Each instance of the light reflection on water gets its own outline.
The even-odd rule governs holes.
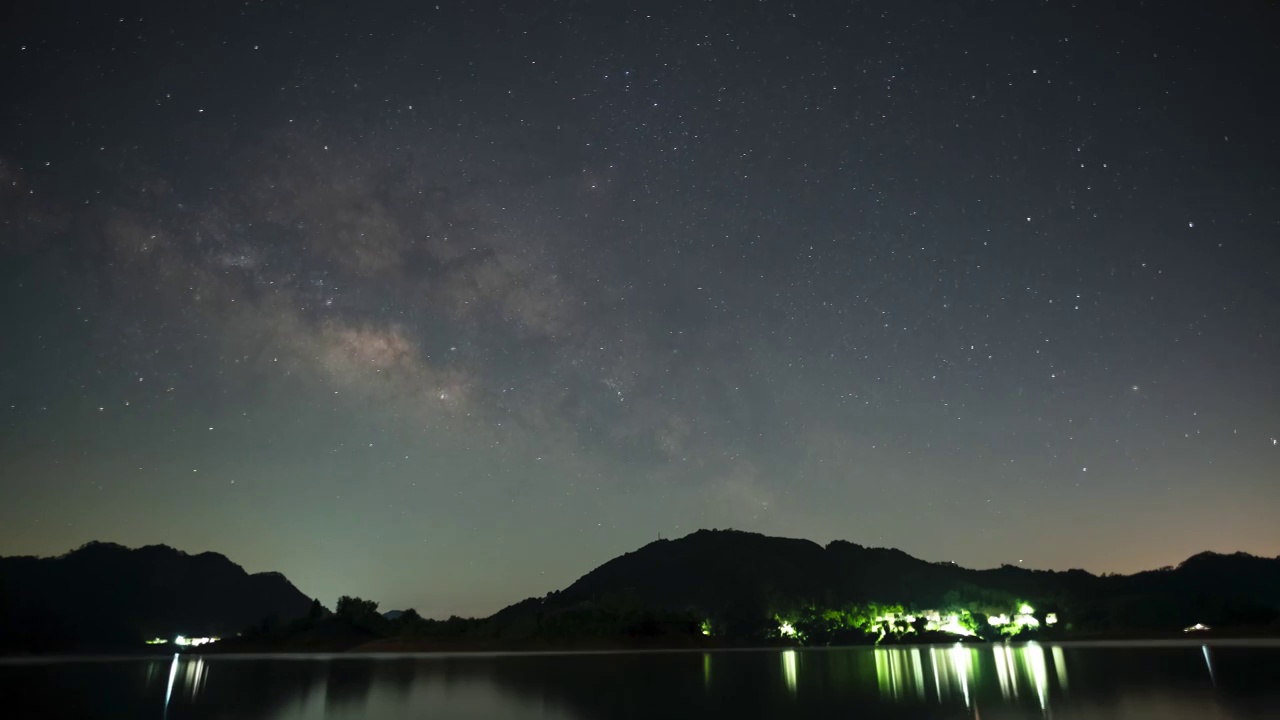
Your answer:
[[[1055,645],[1052,649],[1053,663],[1057,676],[1058,684],[1065,694],[1069,689],[1069,685],[1067,673],[1065,656],[1061,647]]]
[[[786,650],[781,654],[783,666],[783,673],[786,686],[789,693],[794,696],[797,691],[798,669],[798,653],[794,650]]]
[[[875,648],[875,659],[877,684],[882,698],[897,701],[912,698],[924,702],[948,703],[954,698],[962,699],[966,707],[971,706],[970,686],[981,682],[984,671],[990,670],[994,672],[1002,698],[1008,701],[1019,700],[1024,690],[1033,694],[1042,710],[1048,708],[1050,693],[1049,664],[1043,647],[1034,642],[1021,646],[996,644],[986,648],[959,646],[942,649],[931,647],[923,654],[920,648]],[[1051,651],[1059,691],[1066,693],[1068,686],[1068,672],[1062,648],[1054,647]]]
[[[149,717],[164,720],[212,720],[231,717],[259,720],[393,720],[416,717],[587,720],[618,717],[696,717],[701,719],[854,715],[874,719],[921,717],[921,713],[960,718],[1150,718],[1275,718],[1280,702],[1280,647],[1237,648],[1186,643],[1178,646],[1087,648],[1029,643],[1017,644],[596,654],[430,656],[230,657],[214,655],[179,654],[153,658],[12,663],[0,661],[0,718],[14,707],[46,706],[51,717]]]
[[[207,681],[207,667],[203,656],[183,656],[175,652],[170,662],[164,704],[164,716],[167,717],[170,703],[173,698],[173,692],[179,669],[183,668],[183,677],[180,688],[180,692],[184,693],[189,700],[196,700],[201,688]],[[154,676],[154,665],[148,671],[148,677]]]
[[[898,701],[910,698],[918,700],[944,702],[954,697],[961,698],[967,707],[970,703],[969,688],[974,678],[975,657],[978,650],[957,646],[948,648],[929,647],[925,653],[919,648],[875,648],[876,677],[881,697]]]

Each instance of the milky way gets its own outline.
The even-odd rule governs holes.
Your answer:
[[[713,526],[900,548],[930,560],[1120,571],[1170,564],[1204,548],[1278,554],[1280,397],[1276,249],[1280,217],[1280,110],[1266,69],[1278,64],[1274,6],[1219,18],[1207,7],[1131,11],[1069,8],[1057,3],[922,4],[908,13],[896,3],[611,6],[564,3],[516,13],[486,4],[363,3],[349,11],[266,2],[193,10],[165,5],[24,9],[3,29],[6,109],[0,123],[0,192],[3,354],[0,358],[0,553],[56,555],[91,539],[220,551],[252,570],[277,569],[327,603],[347,592],[430,615],[483,613],[561,587],[602,561],[656,538]]]

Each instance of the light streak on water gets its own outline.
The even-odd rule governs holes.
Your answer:
[[[937,659],[936,648],[930,647],[930,656],[935,688],[935,696],[940,704],[942,700],[942,695],[941,686],[938,669],[938,663]]]
[[[796,651],[792,650],[787,650],[782,653],[782,658],[784,678],[788,691],[794,696],[797,691],[798,660]]]
[[[911,663],[915,681],[915,686],[919,700],[925,701],[925,688],[923,670],[923,665],[919,648],[912,648],[911,653]]]
[[[1001,645],[996,645],[993,648],[998,679],[1002,696],[1005,700],[1009,700],[1011,696],[1009,665],[1005,660],[1007,649]],[[1016,677],[1011,679],[1016,683]]]
[[[1035,688],[1041,709],[1046,710],[1048,699],[1048,688],[1047,671],[1043,648],[1036,643],[1032,643],[1022,650],[1022,655],[1027,666]]]
[[[1055,670],[1057,677],[1059,688],[1065,693],[1068,689],[1068,682],[1065,656],[1061,647],[1055,645],[1052,649],[1052,653]]]
[[[1201,645],[1202,651],[1211,681],[1211,682],[1216,689],[1217,686],[1216,679],[1211,660],[1210,651],[1207,645]]]
[[[908,648],[875,648],[874,655],[877,684],[882,696],[897,701],[909,700],[913,695],[916,701],[923,703],[930,701],[923,650],[918,647]],[[973,649],[958,645],[940,652],[938,648],[929,648],[928,663],[934,689],[932,700],[940,704],[954,695],[963,695],[967,707],[971,703],[970,688],[974,672]]]
[[[165,698],[164,709],[164,714],[167,718],[167,712],[171,698],[174,681],[176,674],[179,661],[179,655],[175,653],[172,660],[169,673]]]
[[[1015,663],[1015,651],[1009,648],[1005,648],[1004,657],[1009,675],[1012,694],[1015,699],[1019,697],[1019,692],[1017,680],[1017,671]]]
[[[966,708],[971,707],[971,702],[968,682],[968,678],[971,672],[971,667],[969,651],[961,646],[956,644],[949,652],[954,672],[959,676],[960,682],[962,689]]]

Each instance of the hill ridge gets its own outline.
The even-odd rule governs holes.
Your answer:
[[[191,553],[159,543],[133,548],[114,542],[92,541],[61,555],[0,557],[0,648],[42,651],[95,648],[110,649],[133,647],[152,637],[232,635],[256,624],[285,622],[305,615],[313,602],[278,571],[250,573],[224,555],[210,551]]]

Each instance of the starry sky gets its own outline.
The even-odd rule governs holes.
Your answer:
[[[1176,563],[1201,549],[1280,554],[1280,175],[1278,7],[1273,3],[993,1],[735,2],[69,2],[54,0],[7,9],[0,37],[0,521],[0,554],[59,554],[92,539],[222,552],[251,571],[278,570],[324,603],[352,593],[430,615],[477,615],[564,586],[603,561],[655,539],[716,527],[898,548],[932,561],[1122,572]]]

